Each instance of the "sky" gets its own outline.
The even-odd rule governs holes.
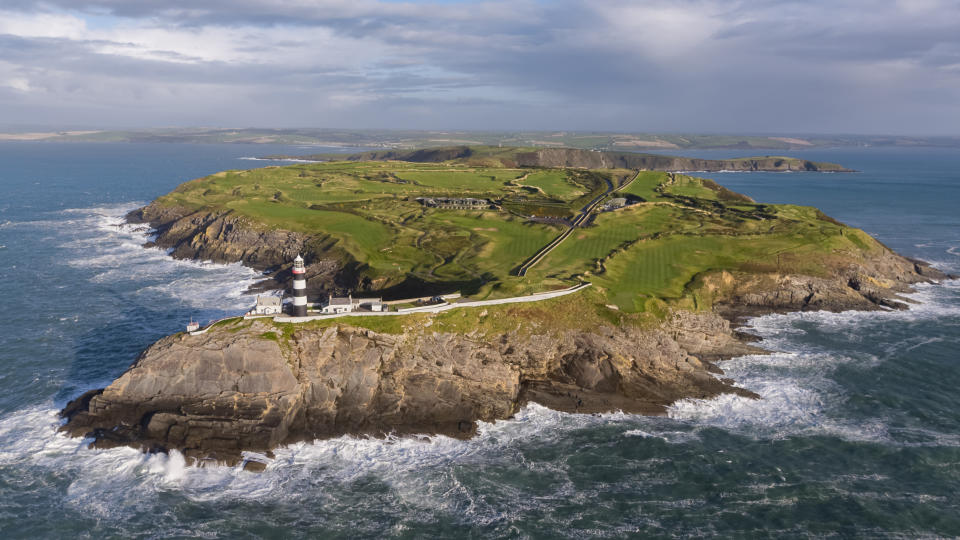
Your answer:
[[[136,128],[173,126],[612,131],[635,132],[824,133],[960,135],[960,0],[650,0],[467,0],[399,1],[371,0],[0,0],[0,125]]]

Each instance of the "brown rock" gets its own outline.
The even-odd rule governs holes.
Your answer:
[[[523,404],[531,401],[571,412],[625,411],[659,415],[674,400],[690,396],[705,397],[732,391],[751,395],[708,374],[717,367],[690,354],[719,354],[738,348],[726,322],[712,314],[679,314],[666,329],[646,330],[606,327],[590,331],[503,336],[499,339],[480,340],[457,334],[421,331],[390,336],[347,326],[297,330],[291,339],[279,342],[261,335],[273,328],[259,322],[235,331],[215,330],[200,336],[171,336],[160,340],[143,353],[129,370],[103,391],[83,395],[62,411],[69,420],[63,429],[72,435],[92,435],[97,446],[127,444],[150,450],[180,449],[186,456],[238,463],[243,450],[264,452],[282,443],[351,434],[421,433],[468,437],[476,432],[476,422],[510,418]]]

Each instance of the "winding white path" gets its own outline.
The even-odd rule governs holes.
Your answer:
[[[283,315],[271,317],[274,322],[289,323],[298,323],[347,317],[367,317],[398,316],[416,313],[437,313],[459,308],[467,308],[518,303],[534,302],[573,294],[592,285],[588,281],[572,287],[555,291],[548,291],[524,296],[487,300],[463,301],[455,303],[445,302],[441,304],[411,308],[390,312],[353,312],[337,314],[314,315],[303,317],[295,317]],[[217,324],[224,321],[242,317],[226,317],[209,323],[206,327],[188,333],[193,336],[204,334]],[[256,315],[254,316],[243,316],[244,319],[271,318],[269,315]]]
[[[278,316],[273,318],[273,322],[299,323],[317,320],[324,320],[345,317],[360,317],[395,316],[416,313],[437,313],[459,308],[468,308],[517,303],[534,302],[563,296],[577,292],[591,286],[591,283],[586,282],[569,288],[556,291],[550,291],[523,296],[488,300],[465,301],[412,308],[390,312],[352,312],[339,314],[317,315],[302,317]]]

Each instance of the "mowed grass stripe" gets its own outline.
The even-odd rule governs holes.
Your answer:
[[[750,236],[744,237],[712,236],[704,237],[680,235],[654,240],[642,240],[626,251],[608,261],[605,273],[596,276],[597,283],[611,290],[611,297],[624,309],[642,309],[640,302],[645,295],[663,298],[680,298],[684,293],[684,287],[697,274],[710,270],[737,270],[744,264],[760,261],[775,261],[777,252],[817,252],[817,244],[810,243],[808,239],[791,235]]]
[[[474,268],[480,273],[490,272],[496,274],[505,274],[531,256],[559,233],[558,229],[546,225],[527,223],[515,218],[505,219],[500,213],[490,212],[470,214],[454,211],[435,211],[428,218],[429,222],[441,227],[453,226],[461,230],[469,231],[476,241],[472,244],[480,248],[467,250],[456,258],[459,263]]]
[[[554,197],[564,200],[572,200],[584,194],[584,190],[570,181],[568,171],[543,171],[530,173],[528,177],[519,183],[540,188],[548,195]]]
[[[623,194],[630,194],[641,197],[648,201],[657,199],[660,196],[653,190],[669,178],[668,173],[656,171],[641,171],[633,182],[619,193]]]
[[[595,260],[604,258],[627,243],[636,241],[640,238],[663,230],[664,224],[671,221],[684,223],[686,227],[696,225],[682,221],[682,210],[673,207],[645,205],[598,215],[593,226],[575,230],[571,237],[551,252],[542,262],[532,269],[531,273],[540,276],[577,274],[593,269]]]
[[[477,192],[482,193],[495,192],[503,190],[505,182],[515,179],[524,173],[519,170],[498,170],[459,171],[455,170],[425,171],[403,171],[396,174],[398,178],[420,184],[421,188],[424,187],[447,191],[451,190],[463,192]]]
[[[342,240],[344,247],[354,255],[366,258],[377,253],[388,245],[394,234],[387,226],[350,213],[309,209],[297,206],[290,206],[264,201],[238,201],[228,206],[241,213],[256,217],[266,224],[284,228],[298,232],[313,233],[326,233]]]

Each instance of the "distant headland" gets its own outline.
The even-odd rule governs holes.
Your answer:
[[[489,166],[606,169],[623,169],[674,172],[718,172],[722,171],[779,172],[856,172],[840,165],[779,156],[750,157],[729,159],[704,159],[620,151],[605,151],[570,148],[557,148],[472,146],[461,145],[423,149],[370,151],[349,155],[325,153],[299,156],[281,155],[267,155],[263,159],[318,161],[338,160],[359,161],[398,161],[419,163],[472,162]]]

